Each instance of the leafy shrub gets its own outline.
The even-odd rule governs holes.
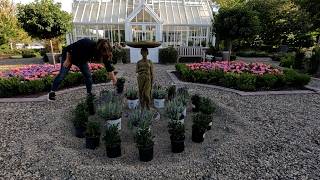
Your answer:
[[[121,137],[119,132],[118,127],[117,125],[113,125],[111,126],[106,129],[104,139],[106,147],[111,147],[117,145],[119,145],[121,142]]]
[[[106,120],[115,120],[121,118],[122,114],[122,103],[119,99],[118,101],[112,102],[108,102],[101,107],[98,112],[99,115]]]
[[[207,79],[208,83],[219,84],[221,79],[225,78],[224,77],[224,72],[221,70],[212,70],[214,71],[209,71],[207,77],[208,75]]]
[[[309,73],[313,74],[317,73],[318,70],[320,66],[320,47],[315,47],[317,48],[314,48],[312,57],[311,57],[309,65],[308,70]]]
[[[176,94],[176,86],[174,85],[172,85],[167,88],[168,99],[171,100],[175,98]]]
[[[202,113],[198,113],[192,116],[193,122],[193,123],[192,127],[198,129],[199,131],[204,133],[207,129],[209,122],[209,120],[208,115]]]
[[[257,86],[260,87],[267,89],[271,89],[275,88],[278,81],[278,76],[273,74],[263,74],[265,75],[258,76],[257,79]]]
[[[23,50],[22,53],[22,57],[25,58],[29,58],[36,57],[36,55],[35,51],[31,50]]]
[[[105,83],[109,81],[110,81],[109,76],[108,77],[107,72],[105,68],[102,68],[102,69],[94,71],[92,74],[92,79],[95,84],[101,83]]]
[[[113,64],[118,64],[116,63],[121,62],[124,63],[128,61],[126,60],[127,58],[126,50],[122,48],[113,48],[112,53],[113,57],[112,55],[112,60]]]
[[[241,90],[249,91],[253,91],[256,90],[256,82],[257,78],[256,76],[249,73],[241,73],[238,79],[237,80],[237,88]]]
[[[286,69],[284,72],[286,84],[290,86],[298,87],[302,87],[306,85],[310,82],[311,79],[309,75],[303,74],[297,72],[292,69]]]
[[[165,99],[166,95],[167,95],[167,91],[163,88],[160,86],[153,88],[152,95],[153,98],[156,99]]]
[[[290,68],[294,66],[295,59],[295,55],[294,55],[290,53],[286,54],[286,55],[281,57],[280,60],[280,66]]]
[[[178,58],[178,52],[172,47],[167,47],[169,48],[160,49],[159,52],[159,62],[164,64],[169,63],[176,63]]]
[[[195,70],[194,72],[193,70],[193,74],[192,76],[193,82],[207,83],[208,81],[207,72],[199,70]]]
[[[182,122],[176,121],[169,121],[168,126],[169,131],[168,129],[168,131],[170,135],[171,140],[175,140],[177,141],[184,140],[185,138],[185,128],[184,124],[180,123]]]
[[[85,128],[88,121],[88,115],[89,117],[87,110],[86,112],[87,108],[87,107],[85,102],[80,102],[76,107],[75,112],[74,110],[75,117],[74,115],[73,121],[74,127],[79,128],[85,127],[83,128]]]
[[[235,61],[237,57],[236,55],[231,55],[230,57],[230,61]]]
[[[236,56],[245,57],[269,57],[269,54],[263,51],[240,51],[236,53],[238,55]]]
[[[176,100],[178,99],[173,99],[175,100],[170,101],[166,107],[166,114],[170,120],[177,120],[181,119],[182,113],[185,107],[182,103],[183,102]]]
[[[219,81],[221,81],[220,83],[222,84],[226,87],[236,87],[237,85],[237,80],[239,77],[239,75],[235,73],[225,73],[223,78]]]
[[[214,113],[215,109],[215,107],[212,101],[210,100],[212,99],[202,97],[200,101],[199,111],[204,114],[209,114],[207,115]]]
[[[138,148],[146,148],[154,145],[153,137],[154,139],[154,137],[151,132],[149,128],[150,127],[145,127],[141,128],[141,126],[137,131],[134,138]]]
[[[89,121],[87,124],[86,131],[85,133],[86,137],[90,137],[95,138],[100,137],[101,133],[100,127],[100,123],[98,122],[93,121]]]

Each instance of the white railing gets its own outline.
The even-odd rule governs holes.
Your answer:
[[[183,57],[201,57],[203,61],[205,58],[205,52],[207,48],[203,47],[175,47],[176,51],[177,49],[178,55],[178,60]]]

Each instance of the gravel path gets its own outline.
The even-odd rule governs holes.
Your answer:
[[[43,60],[41,59],[43,58],[22,58],[20,59],[1,59],[0,62],[0,66],[5,65],[19,65],[36,64],[44,64]]]
[[[132,134],[127,131],[125,126],[122,134],[123,144],[123,157],[115,159],[108,159],[102,146],[94,151],[85,149],[83,139],[78,139],[72,135],[71,112],[75,105],[85,94],[85,90],[76,91],[72,93],[59,96],[57,102],[51,103],[6,103],[0,104],[0,160],[0,179],[141,179],[320,179],[320,173],[320,94],[301,95],[242,97],[235,94],[213,89],[189,85],[191,92],[209,96],[217,103],[219,108],[215,115],[213,130],[208,132],[204,144],[195,144],[190,141],[191,121],[187,121],[187,132],[186,151],[181,154],[171,154],[165,119],[153,123],[153,131],[156,137],[154,161],[143,163],[138,161],[137,150],[133,143]],[[156,65],[156,82],[165,85],[171,84],[166,71],[175,68],[172,66]],[[123,72],[130,85],[136,84],[134,65],[120,65],[116,68]],[[101,89],[95,89],[97,93]]]

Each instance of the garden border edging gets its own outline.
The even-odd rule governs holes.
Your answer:
[[[266,91],[250,92],[246,92],[229,88],[213,85],[204,84],[187,82],[180,81],[172,72],[176,71],[174,70],[167,70],[167,73],[173,82],[175,84],[179,84],[186,85],[190,84],[200,86],[205,87],[222,90],[225,91],[237,94],[241,96],[254,96],[273,95],[284,95],[303,94],[313,94],[320,93],[320,91],[310,88],[307,86],[304,87],[311,90],[302,90],[284,91]]]

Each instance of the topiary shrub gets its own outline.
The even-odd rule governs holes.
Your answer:
[[[172,47],[167,47],[169,48],[160,49],[159,52],[159,62],[163,64],[172,63],[176,63],[178,58],[178,54],[177,50],[176,50]]]
[[[238,89],[246,91],[255,91],[256,89],[256,84],[257,78],[256,76],[249,73],[241,73],[239,77],[236,82],[237,86]]]
[[[299,73],[292,69],[288,69],[284,70],[285,81],[287,85],[297,87],[302,87],[306,85],[310,82],[311,79],[309,75]]]

